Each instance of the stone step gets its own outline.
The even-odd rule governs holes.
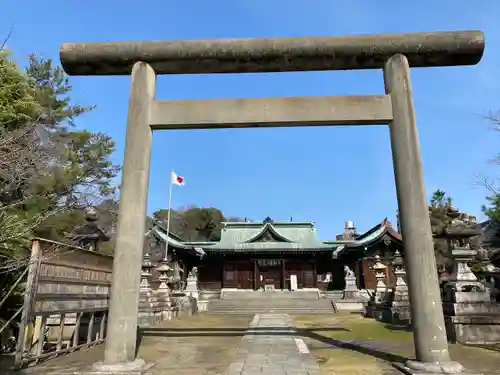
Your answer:
[[[299,305],[301,306],[293,305],[257,305],[259,304],[253,305],[225,305],[209,304],[208,309],[255,309],[277,309],[281,308],[286,309],[331,309],[333,305],[332,304],[318,305],[312,305],[314,306],[306,305]]]
[[[241,308],[209,308],[208,311],[256,311],[271,310],[282,311],[280,310],[286,311],[290,310],[297,311],[306,311],[310,310],[319,311],[334,311],[333,306],[320,308],[300,308],[278,307],[272,307],[268,306],[267,307],[263,307]]]
[[[238,300],[245,299],[285,299],[283,300],[297,299],[302,300],[319,299],[319,294],[315,291],[293,291],[295,292],[287,291],[236,291],[226,291],[221,294],[221,299],[234,299]]]
[[[335,311],[330,300],[322,299],[311,300],[305,301],[301,300],[265,299],[251,299],[246,300],[210,300],[207,311],[210,314],[243,314],[247,315],[263,313],[281,313],[309,315],[310,314],[325,314],[334,313]]]
[[[318,300],[311,300],[307,301],[303,300],[285,300],[275,299],[277,300],[269,299],[262,299],[252,300],[248,299],[240,300],[233,300],[235,299],[228,300],[222,299],[224,300],[211,300],[211,303],[218,304],[232,304],[236,305],[255,304],[268,304],[291,305],[319,305],[329,303],[330,300],[326,299]]]
[[[294,315],[322,315],[333,314],[335,313],[333,309],[329,310],[284,310],[286,309],[280,310],[267,310],[238,310],[216,311],[207,311],[207,315],[252,315],[266,313],[276,313]]]
[[[232,306],[224,305],[217,305],[209,304],[207,309],[217,309],[221,310],[228,309],[332,309],[332,304],[319,305],[311,306],[302,306],[270,305],[250,305],[244,306],[230,305]]]
[[[248,310],[210,310],[206,312],[209,314],[239,314],[250,315],[264,313],[290,313],[298,315],[323,314],[333,314],[336,312],[332,309],[328,310],[321,310],[313,309],[307,310],[285,309],[252,309]]]
[[[320,298],[318,292],[314,291],[297,291],[293,292],[287,291],[227,291],[222,294],[221,299],[214,299],[210,300],[207,310],[208,314],[227,314],[250,315],[264,313],[303,314],[303,315],[316,314],[326,314],[335,313],[331,300]]]
[[[328,291],[323,293],[323,297],[324,299],[337,300],[342,300],[344,296],[344,292],[342,291]]]

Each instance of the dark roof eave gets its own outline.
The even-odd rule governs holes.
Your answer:
[[[330,252],[334,251],[334,248],[299,248],[295,249],[279,248],[255,249],[242,249],[220,248],[209,247],[202,249],[207,253],[222,253],[226,252],[237,253],[257,253],[274,252],[272,253],[279,252],[292,253],[301,252]]]
[[[161,230],[166,233],[167,232],[167,228],[164,227],[160,222],[153,218],[149,217],[149,218],[151,221],[151,228],[148,229],[152,229],[155,227],[159,228]],[[183,240],[178,236],[170,231],[169,232],[169,236],[178,241],[183,242]]]
[[[374,238],[367,242],[363,242],[363,238],[366,238],[366,236],[353,242],[344,244],[342,249],[339,250],[338,253],[334,254],[334,259],[341,259],[349,254],[354,251],[358,251],[371,246],[381,241],[386,235],[390,236],[392,240],[401,245],[403,244],[402,238],[401,234],[393,229],[391,225],[387,225],[387,218],[380,224],[376,226],[377,230],[380,230],[383,226],[383,230]],[[374,232],[374,230],[369,230],[370,234]]]
[[[380,242],[384,237],[385,235],[389,235],[396,243],[401,244],[403,243],[401,238],[398,236],[399,237],[394,236],[391,232],[387,231],[384,231],[378,236],[368,242],[362,243],[352,243],[346,244],[346,248],[350,249],[354,249],[367,247],[371,246],[376,243]]]

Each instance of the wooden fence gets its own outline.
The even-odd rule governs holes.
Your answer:
[[[33,244],[26,284],[26,289],[15,356],[15,367],[20,368],[46,358],[103,342],[106,334],[106,324],[112,272],[112,257],[77,247],[40,238],[35,238]]]

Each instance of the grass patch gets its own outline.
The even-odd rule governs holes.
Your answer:
[[[298,328],[304,328],[326,337],[339,340],[375,340],[408,343],[412,343],[412,333],[401,329],[391,329],[387,324],[379,322],[373,319],[365,318],[359,315],[339,313],[334,316],[298,316],[293,320]],[[342,330],[330,330],[336,327],[344,329]]]
[[[374,375],[387,366],[387,362],[383,363],[384,359],[389,362],[393,361],[392,357],[398,356],[408,358],[413,358],[413,333],[399,329],[393,329],[384,323],[357,315],[339,313],[334,315],[316,316],[298,316],[293,319],[297,328],[302,328],[317,334],[318,338],[311,334],[310,348],[311,352],[317,359],[324,373],[348,375],[371,373],[368,368],[372,366]],[[475,347],[458,344],[449,344],[451,358],[459,362],[468,369],[482,373],[497,373],[500,358],[500,345],[480,346]],[[314,347],[314,339],[318,340],[319,336],[341,341],[353,340],[368,341],[379,341],[389,345],[381,345],[379,352],[384,352],[372,355],[345,348],[340,349],[332,347],[328,348]],[[380,355],[384,353],[388,355]]]
[[[411,332],[388,329],[386,325],[371,319],[364,318],[359,315],[339,313],[334,316],[330,315],[300,316],[293,317],[296,328],[307,330],[303,336],[309,336],[308,343],[311,353],[316,359],[323,373],[335,375],[362,375],[366,374],[381,375],[391,371],[390,364],[379,357],[357,350],[329,346],[315,345],[315,341],[325,344],[330,339],[342,341],[355,340],[370,341],[368,340],[392,341],[411,344],[412,336]],[[401,351],[407,351],[408,345],[401,345]],[[396,353],[402,355],[407,353]]]
[[[335,375],[357,375],[364,374],[377,375],[387,373],[386,371],[383,371],[386,366],[375,358],[374,357],[345,349],[337,349],[333,350],[329,349],[321,349],[311,352],[316,359],[323,373]]]

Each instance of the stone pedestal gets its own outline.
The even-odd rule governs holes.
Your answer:
[[[342,299],[340,300],[333,301],[334,306],[336,311],[363,312],[365,308],[366,302],[361,300],[359,295],[359,291],[357,285],[356,277],[353,271],[347,266],[344,267],[345,277],[345,287],[342,295]]]
[[[345,266],[345,285],[343,299],[346,300],[354,300],[358,299],[359,295],[359,291],[357,286],[356,277],[353,271],[348,268],[350,267]]]
[[[171,320],[173,316],[172,309],[171,290],[168,288],[164,289],[157,289],[155,292],[156,298],[157,298],[161,314],[161,320],[164,321]]]
[[[207,312],[208,308],[208,305],[209,301],[207,300],[197,300],[197,308],[198,312]]]
[[[491,302],[489,290],[476,277],[470,269],[467,263],[472,261],[478,251],[465,248],[459,248],[452,251],[455,262],[454,271],[445,285],[443,292],[443,307],[447,333],[449,341],[468,344],[500,343],[500,305]]]
[[[198,300],[199,296],[199,293],[197,283],[198,282],[197,277],[188,276],[187,280],[186,285],[185,293],[190,296]]]
[[[173,312],[174,316],[183,316],[185,315],[190,316],[195,315],[198,311],[197,304],[197,300],[193,297],[184,291],[173,291],[172,296]]]
[[[189,306],[190,304],[189,313],[190,315],[195,314],[199,311],[198,306],[199,297],[198,282],[198,277],[197,268],[193,267],[187,278],[185,291],[187,296],[189,297]]]

